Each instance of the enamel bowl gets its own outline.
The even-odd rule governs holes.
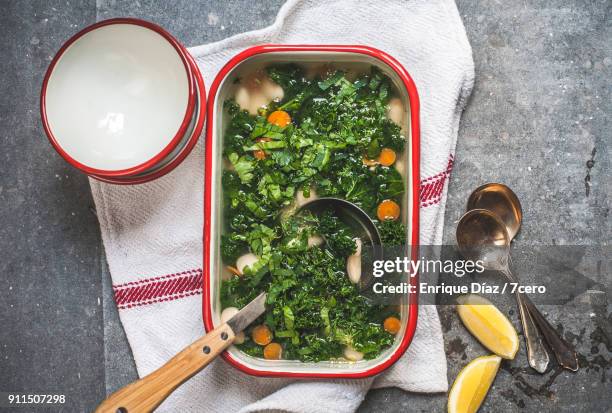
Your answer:
[[[176,147],[166,158],[155,166],[144,172],[135,175],[124,177],[110,177],[98,175],[89,175],[92,177],[103,182],[121,185],[132,185],[145,183],[153,180],[165,175],[173,170],[184,160],[194,147],[203,129],[206,112],[206,98],[204,82],[201,74],[194,59],[189,55],[187,55],[190,64],[194,70],[194,74],[196,79],[197,93],[196,105],[193,118],[188,129],[180,143]]]
[[[88,174],[106,177],[129,177],[149,172],[171,161],[188,141],[197,119],[197,66],[191,64],[189,54],[172,36],[154,24],[136,19],[112,19],[97,23],[79,32],[64,44],[55,57],[46,73],[41,94],[41,114],[45,131],[52,145],[69,163]]]

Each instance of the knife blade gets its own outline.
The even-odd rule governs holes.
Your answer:
[[[261,293],[231,318],[227,322],[227,323],[235,334],[237,334],[243,330],[265,312],[265,302],[267,297],[267,293]]]

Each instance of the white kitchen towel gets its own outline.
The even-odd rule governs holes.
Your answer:
[[[421,104],[421,244],[441,244],[447,183],[452,165],[460,115],[472,88],[474,75],[471,51],[457,8],[452,0],[399,1],[315,0],[304,1],[290,0],[281,8],[273,25],[264,29],[238,35],[219,42],[189,49],[195,57],[208,84],[231,57],[247,47],[264,43],[307,44],[364,44],[379,48],[397,58],[411,74],[418,88]],[[203,191],[203,143],[201,140],[191,155],[173,172],[158,180],[139,186],[114,186],[90,180],[96,205],[120,317],[133,352],[139,374],[144,376],[161,365],[177,352],[204,333],[201,315]],[[288,411],[293,412],[348,412],[356,410],[370,387],[395,386],[412,392],[442,392],[447,390],[446,363],[440,324],[435,306],[421,306],[416,334],[406,354],[392,367],[375,379],[322,381],[257,378],[241,373],[218,359],[179,389],[160,406],[159,411],[176,412]]]

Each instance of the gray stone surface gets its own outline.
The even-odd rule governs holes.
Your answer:
[[[471,191],[483,183],[494,181],[506,183],[517,193],[523,205],[524,219],[522,228],[514,242],[514,250],[530,245],[590,245],[589,251],[597,251],[603,244],[609,261],[610,229],[609,204],[610,184],[610,132],[612,56],[609,2],[564,2],[548,1],[503,3],[459,1],[458,5],[473,49],[477,79],[472,97],[462,119],[455,166],[450,184],[445,225],[445,241],[452,244],[456,224],[465,209],[465,203]],[[596,260],[584,257],[578,266],[583,276],[600,283],[594,289],[608,292],[590,291],[561,306],[541,306],[553,326],[562,326],[564,334],[582,355],[581,363],[584,367],[576,373],[554,369],[542,377],[521,366],[525,365],[524,345],[514,362],[505,362],[483,407],[483,411],[609,411],[612,407],[611,334],[610,295],[612,284],[609,262],[603,262],[604,271],[598,271]],[[451,306],[440,307],[449,361],[449,381],[471,358],[487,353],[464,329]],[[507,300],[502,306],[516,326],[521,325],[513,302]],[[520,277],[529,282],[537,282],[529,272],[523,272]],[[587,160],[595,160],[587,181]]]
[[[88,411],[104,392],[102,292],[101,285],[101,244],[97,221],[89,210],[92,202],[87,179],[64,163],[45,140],[40,121],[38,98],[43,74],[52,56],[66,38],[78,28],[95,21],[95,1],[76,3],[37,1],[33,2],[2,2],[0,6],[0,85],[0,136],[2,147],[0,158],[0,316],[0,391],[14,391],[65,394],[67,399],[64,411]]]
[[[109,276],[86,178],[67,166],[45,141],[38,115],[38,94],[44,70],[60,44],[80,27],[105,18],[130,15],[154,21],[166,27],[187,45],[201,44],[271,24],[282,1],[127,2],[100,0],[75,2],[57,1],[1,2],[0,7],[0,85],[0,134],[3,150],[0,156],[0,306],[3,321],[0,333],[0,391],[23,391],[67,394],[68,404],[56,411],[91,411],[100,398],[136,377],[133,363],[112,299]],[[457,1],[473,48],[477,78],[473,95],[463,118],[448,198],[445,237],[451,244],[455,227],[471,190],[486,181],[501,181],[512,187],[522,200],[526,219],[514,247],[534,244],[610,245],[609,195],[610,191],[610,82],[612,67],[610,5],[608,1],[539,2]],[[552,323],[563,327],[564,335],[575,343],[585,366],[577,373],[552,371],[544,376],[530,374],[522,350],[515,361],[505,363],[481,411],[609,411],[612,405],[612,380],[610,368],[610,309],[610,268],[589,261],[581,264],[582,275],[596,281],[594,289],[561,306],[542,306]],[[463,328],[452,306],[440,307],[451,380],[472,357],[487,353]],[[414,395],[395,389],[370,391],[360,411],[445,411],[446,395]],[[498,303],[517,326],[519,322],[511,300]],[[586,170],[595,148],[594,165]],[[532,275],[525,273],[520,276],[528,281]]]
[[[609,80],[612,74],[611,24],[609,2],[520,2],[508,3],[457,1],[473,50],[477,79],[471,99],[462,119],[455,166],[450,183],[445,224],[446,243],[453,243],[456,224],[465,209],[466,200],[473,189],[486,182],[503,182],[512,187],[522,201],[524,215],[523,227],[514,242],[514,250],[530,245],[591,245],[593,252],[605,244],[609,260],[610,225],[608,196],[610,192],[610,114],[612,110]],[[576,373],[554,369],[542,377],[525,368],[524,344],[515,361],[505,362],[483,407],[482,411],[608,411],[612,406],[612,387],[610,327],[612,320],[609,304],[611,281],[609,262],[599,274],[595,260],[583,258],[580,266],[582,275],[599,283],[595,288],[608,293],[588,292],[561,306],[540,306],[553,326],[562,326],[564,334],[582,355],[581,364],[585,367]],[[442,306],[440,310],[449,362],[449,381],[471,359],[487,352],[465,331],[452,306]],[[509,299],[500,304],[517,327],[521,325],[514,304]],[[590,171],[590,181],[586,181],[588,160],[592,159],[595,150],[594,165]],[[529,282],[538,282],[525,271],[520,277]]]

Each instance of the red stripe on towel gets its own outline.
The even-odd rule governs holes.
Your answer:
[[[444,188],[452,170],[454,161],[454,157],[451,153],[449,157],[446,170],[435,175],[421,180],[420,203],[421,207],[423,208],[434,205],[440,202],[441,200]]]
[[[113,286],[115,301],[119,309],[126,309],[156,303],[170,301],[190,296],[202,294],[202,269],[194,269],[186,271],[121,284]]]
[[[160,280],[178,277],[188,274],[200,273],[203,271],[200,269],[192,269],[184,271],[155,277],[143,279],[135,281],[114,285],[113,288],[120,288],[128,286],[138,285],[145,284]]]

